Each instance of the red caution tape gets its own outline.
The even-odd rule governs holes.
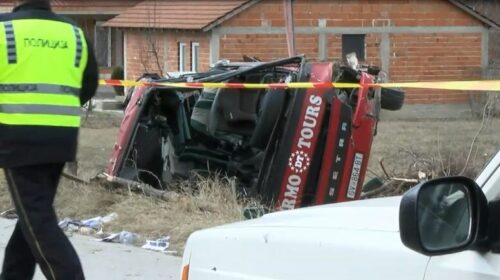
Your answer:
[[[393,83],[367,84],[363,85],[355,83],[316,83],[306,82],[284,83],[257,84],[255,83],[194,83],[146,82],[140,82],[125,80],[101,80],[99,85],[116,86],[149,86],[175,88],[221,88],[244,89],[256,89],[277,88],[281,89],[288,88],[296,89],[325,88],[358,88],[363,86],[376,87],[399,88],[412,88],[431,89],[450,90],[473,91],[500,91],[500,80],[470,81],[452,81],[430,82],[409,82]]]

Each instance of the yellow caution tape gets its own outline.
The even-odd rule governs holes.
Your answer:
[[[426,82],[410,82],[392,83],[370,84],[346,83],[326,83],[322,82],[318,83],[307,82],[285,83],[255,84],[257,83],[198,83],[194,82],[190,83],[149,82],[139,82],[127,80],[100,80],[100,85],[117,86],[151,86],[158,87],[181,88],[210,88],[214,89],[223,88],[252,89],[281,88],[303,89],[320,88],[357,88],[365,86],[372,87],[399,88],[408,88],[431,89],[448,90],[471,91],[500,91],[500,80],[465,81],[448,81]]]
[[[431,82],[414,82],[392,83],[384,83],[377,86],[392,88],[411,88],[432,89],[449,90],[472,91],[500,91],[500,80],[483,80],[481,81],[453,81]]]

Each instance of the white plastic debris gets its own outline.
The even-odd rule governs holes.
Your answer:
[[[73,231],[77,231],[83,227],[93,229],[96,231],[102,230],[103,225],[111,222],[117,218],[119,214],[113,213],[103,217],[99,216],[92,218],[84,220],[78,220],[67,218],[65,218],[59,222],[59,226],[64,230],[68,230],[72,229]],[[76,230],[73,229],[76,227]]]
[[[119,241],[119,233],[115,233],[108,235],[108,236],[101,239],[97,239],[97,241],[106,242],[114,242],[118,243]]]
[[[59,221],[58,225],[59,225],[60,228],[64,230],[67,226],[71,220],[72,219],[66,218],[62,219],[64,220]]]
[[[100,216],[89,219],[83,220],[80,222],[82,223],[84,227],[93,228],[91,229],[99,230],[103,225],[103,221],[101,216]]]
[[[141,247],[144,249],[156,251],[167,253],[171,253],[174,251],[168,251],[168,249],[170,245],[170,236],[168,236],[163,238],[155,240],[146,240],[146,244]]]
[[[65,218],[58,223],[58,224],[61,229],[72,232],[74,231],[78,231],[79,228],[83,226],[83,224],[78,220],[74,220],[69,218]]]
[[[353,69],[356,70],[358,70],[359,64],[358,57],[357,59],[357,54],[355,52],[351,52],[346,55],[347,64]]]
[[[123,244],[131,245],[135,243],[138,239],[138,235],[137,234],[125,231],[122,231],[119,236],[119,242]]]
[[[138,238],[137,234],[126,231],[123,231],[119,233],[114,233],[102,239],[99,239],[99,241],[106,242],[120,243],[124,244],[131,245],[137,242]]]

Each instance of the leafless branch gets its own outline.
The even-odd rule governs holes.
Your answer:
[[[371,169],[369,168],[367,168],[367,172],[368,172],[377,177],[379,176],[379,174]]]
[[[437,150],[439,161],[440,166],[444,173],[445,168],[444,166],[444,162],[441,151],[441,144],[439,131],[438,129],[437,140]],[[448,176],[447,173],[446,175]]]
[[[89,181],[83,179],[77,176],[71,174],[67,172],[63,172],[62,175],[64,177],[70,180],[74,181],[78,183],[85,184],[89,184]]]
[[[401,178],[395,177],[391,177],[390,180],[402,182],[409,183],[419,183],[419,180],[415,179]]]
[[[392,180],[388,180],[380,187],[374,190],[362,193],[361,196],[362,199],[372,198],[379,197],[384,197],[394,195],[399,195],[401,194],[410,186],[408,182],[403,182]]]
[[[172,191],[164,191],[156,189],[151,186],[147,184],[142,183],[121,178],[113,176],[107,175],[109,174],[102,174],[98,175],[97,179],[105,180],[110,183],[125,187],[131,192],[137,192],[142,193],[147,196],[157,199],[166,201],[170,201],[178,199],[179,195]]]
[[[481,133],[485,126],[485,124],[491,116],[490,107],[491,99],[488,99],[483,108],[482,116],[482,120],[481,124],[476,133],[470,145],[470,146],[466,160],[463,168],[459,174],[462,175],[466,170],[470,162],[470,159],[472,154],[474,150],[475,145]]]
[[[164,69],[162,67],[158,51],[156,31],[157,25],[156,23],[157,19],[157,4],[156,0],[153,0],[152,11],[148,9],[148,27],[146,31],[147,46],[141,50],[141,57],[140,55],[141,63],[144,67],[144,71],[148,72],[149,64],[151,56],[153,57],[154,61],[159,72],[160,76],[163,76]],[[144,55],[147,57],[144,60]]]
[[[390,178],[390,176],[386,170],[385,166],[383,165],[383,161],[384,159],[382,158],[379,160],[379,164],[382,170],[386,177],[386,178]]]

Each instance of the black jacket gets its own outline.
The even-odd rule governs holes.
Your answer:
[[[0,167],[4,168],[62,162],[67,162],[75,160],[77,148],[78,128],[51,127],[43,126],[12,126],[0,124]],[[43,19],[64,22],[76,25],[72,20],[56,14],[52,12],[49,4],[43,1],[24,4],[15,8],[12,13],[4,14],[0,14],[0,22],[18,19]],[[94,96],[98,85],[98,68],[92,45],[88,44],[88,61],[84,73],[80,95],[81,104],[84,104]],[[50,71],[49,67],[46,71]]]

